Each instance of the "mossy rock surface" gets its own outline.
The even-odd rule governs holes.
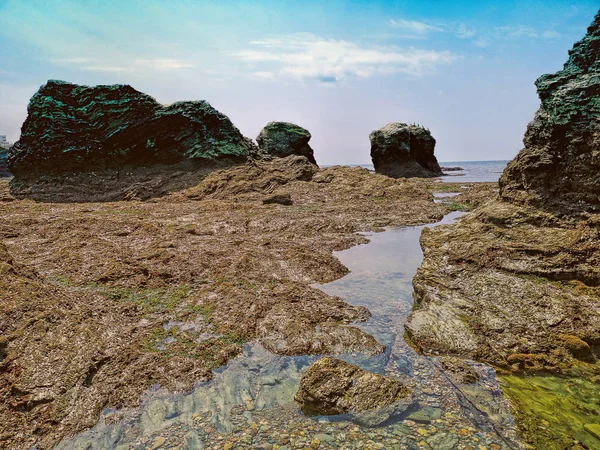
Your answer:
[[[167,106],[161,105],[153,98],[127,85],[116,85],[82,86],[62,81],[50,80],[31,98],[28,107],[28,116],[22,127],[21,139],[10,150],[9,165],[16,178],[24,178],[55,173],[96,171],[106,169],[118,169],[124,166],[132,166],[176,163],[187,160],[244,159],[254,150],[254,144],[242,135],[226,116],[215,109],[205,101],[178,102]]]
[[[600,12],[588,29],[585,37],[574,45],[562,70],[542,76],[535,82],[541,102],[541,106],[527,129],[524,139],[524,149],[509,163],[500,180],[501,195],[504,199],[519,203],[527,202],[536,206],[568,213],[600,212]]]
[[[256,139],[261,152],[272,157],[286,157],[292,155],[306,156],[312,164],[316,164],[313,150],[309,144],[311,137],[310,132],[306,129],[292,123],[284,122],[269,122],[261,131]]]
[[[8,149],[0,147],[0,178],[6,177],[10,177],[12,175],[11,174],[8,168]]]

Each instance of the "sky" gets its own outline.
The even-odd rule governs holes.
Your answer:
[[[513,158],[522,146],[523,132],[540,104],[533,83],[538,76],[560,70],[573,43],[581,38],[600,6],[598,0],[462,1],[440,0],[402,1],[273,0],[257,1],[106,0],[66,1],[0,0],[0,132],[13,142],[18,139],[29,99],[49,78],[84,84],[128,84],[166,104],[181,100],[206,100],[226,115],[248,137],[254,138],[269,121],[289,121],[309,129],[317,161],[322,165],[370,163],[369,133],[391,122],[417,123],[429,128],[437,141],[436,152],[439,161],[504,160]]]

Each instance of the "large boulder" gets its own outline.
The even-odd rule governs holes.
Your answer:
[[[527,202],[535,206],[569,212],[600,211],[600,13],[588,29],[586,36],[575,44],[563,69],[554,74],[541,76],[536,82],[537,90],[542,103],[524,137],[524,149],[509,163],[500,180],[501,195],[503,199],[519,203]]]
[[[442,175],[442,171],[434,154],[434,150],[436,142],[429,130],[417,125],[408,125],[404,123],[391,123],[378,130],[373,131],[369,137],[371,144],[371,157],[376,172],[395,178],[406,177],[436,177]]]
[[[261,131],[256,139],[261,152],[269,156],[280,157],[285,157],[293,155],[305,156],[311,163],[316,164],[312,148],[308,143],[311,139],[311,135],[309,131],[295,124],[284,122],[269,122]]]
[[[0,178],[6,177],[10,177],[12,175],[11,174],[8,168],[8,149],[6,149],[2,147],[0,147]]]
[[[415,346],[426,352],[457,355],[486,362],[513,370],[537,370],[569,371],[578,364],[600,354],[600,23],[599,13],[583,39],[575,45],[563,70],[554,75],[543,75],[537,82],[542,104],[525,136],[525,147],[506,169],[501,179],[501,198],[492,198],[456,223],[423,230],[420,240],[425,259],[413,279],[415,307],[405,324],[407,335]]]
[[[301,379],[299,389],[295,396],[295,400],[300,404],[303,411],[308,415],[334,415],[352,412],[363,412],[387,406],[402,399],[408,395],[408,390],[400,381],[387,377],[366,371],[356,366],[332,357],[323,357],[309,367]]]
[[[121,176],[144,167],[187,165],[184,170],[190,170],[191,166],[201,167],[216,161],[241,162],[256,148],[250,139],[244,137],[228,118],[204,101],[179,102],[166,106],[161,105],[153,98],[127,85],[103,85],[92,87],[50,80],[30,99],[27,118],[22,127],[20,140],[13,146],[9,156],[9,166],[15,177],[13,185],[17,191],[25,191],[21,181],[38,180],[49,175],[57,175],[62,183],[66,175],[101,172],[107,170],[117,171]],[[73,185],[86,184],[86,180],[73,181]]]

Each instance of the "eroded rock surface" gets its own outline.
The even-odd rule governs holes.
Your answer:
[[[118,190],[118,185],[130,185],[146,183],[145,190],[150,191],[164,185],[191,185],[199,179],[187,180],[182,174],[217,163],[243,162],[255,148],[254,144],[242,135],[226,116],[213,108],[205,101],[178,102],[164,107],[153,98],[127,85],[82,86],[62,81],[50,80],[32,97],[28,106],[28,116],[23,125],[20,139],[10,151],[9,164],[15,178],[12,183],[13,193],[25,196],[49,196],[52,190],[59,191],[67,186],[85,188],[98,197],[103,190]],[[109,196],[103,200],[119,199]]]
[[[286,355],[356,352],[379,353],[384,347],[353,324],[369,318],[366,308],[352,306],[309,285],[328,282],[343,276],[348,271],[331,253],[367,241],[358,231],[379,230],[386,226],[415,225],[439,220],[447,208],[433,203],[428,185],[420,181],[396,180],[360,168],[338,167],[320,169],[303,157],[295,155],[215,170],[194,187],[153,199],[95,203],[40,203],[12,198],[7,190],[8,180],[0,180],[0,237],[11,256],[0,253],[0,319],[0,378],[0,448],[53,448],[61,438],[95,424],[104,408],[125,408],[138,405],[141,394],[155,384],[175,392],[189,389],[196,381],[209,379],[214,370],[240,351],[243,342],[256,340],[275,353]],[[293,205],[262,204],[265,197],[290,194]],[[13,276],[1,270],[17,271],[13,264],[5,265],[11,258],[36,276]]]
[[[566,371],[578,360],[589,361],[596,358],[600,341],[600,216],[597,208],[600,185],[598,152],[600,88],[600,15],[597,15],[584,40],[575,45],[563,70],[554,75],[545,75],[537,81],[542,105],[526,134],[524,150],[509,164],[501,178],[501,198],[481,203],[478,208],[455,224],[424,230],[421,240],[425,258],[413,281],[416,297],[415,308],[405,326],[412,341],[424,351],[465,356],[514,370],[532,370],[547,369]],[[585,370],[598,370],[590,364]]]
[[[323,357],[309,367],[301,379],[299,389],[295,396],[295,400],[299,403],[306,414],[313,415],[333,415],[351,412],[363,412],[388,406],[408,395],[408,390],[400,381],[366,371],[356,366],[332,357]]]
[[[261,152],[269,156],[282,157],[286,157],[292,155],[305,156],[311,163],[316,164],[313,151],[309,144],[311,135],[309,131],[295,124],[284,122],[269,122],[261,131],[256,140]]]
[[[436,142],[429,130],[417,125],[408,125],[404,123],[390,123],[382,128],[374,131],[369,136],[371,144],[371,156],[376,172],[395,178],[406,177],[435,177],[443,175],[434,153]]]
[[[554,74],[541,76],[536,82],[537,90],[542,103],[524,137],[525,148],[511,161],[500,179],[501,195],[503,199],[519,203],[528,203],[566,213],[581,212],[600,212],[600,15],[598,15],[589,28],[585,37],[574,45],[562,70]]]

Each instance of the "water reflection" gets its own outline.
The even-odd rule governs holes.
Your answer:
[[[352,272],[340,280],[320,286],[327,293],[340,296],[352,304],[367,306],[372,313],[372,320],[359,326],[387,347],[385,353],[375,357],[360,355],[343,355],[339,357],[371,371],[400,378],[411,390],[410,404],[354,416],[308,418],[303,416],[293,400],[302,372],[316,357],[284,357],[272,355],[258,344],[246,346],[244,353],[216,372],[212,381],[197,385],[191,393],[173,394],[157,389],[146,394],[139,408],[126,411],[107,410],[96,427],[60,444],[58,449],[83,449],[169,447],[190,448],[325,448],[428,448],[441,449],[466,448],[519,448],[513,419],[499,389],[493,369],[483,364],[471,363],[480,376],[480,381],[472,385],[458,385],[444,372],[436,359],[418,355],[403,339],[403,324],[412,307],[412,277],[423,259],[418,239],[423,227],[406,227],[368,235],[371,242],[335,254]],[[464,213],[454,212],[445,217],[441,223],[451,223]]]

